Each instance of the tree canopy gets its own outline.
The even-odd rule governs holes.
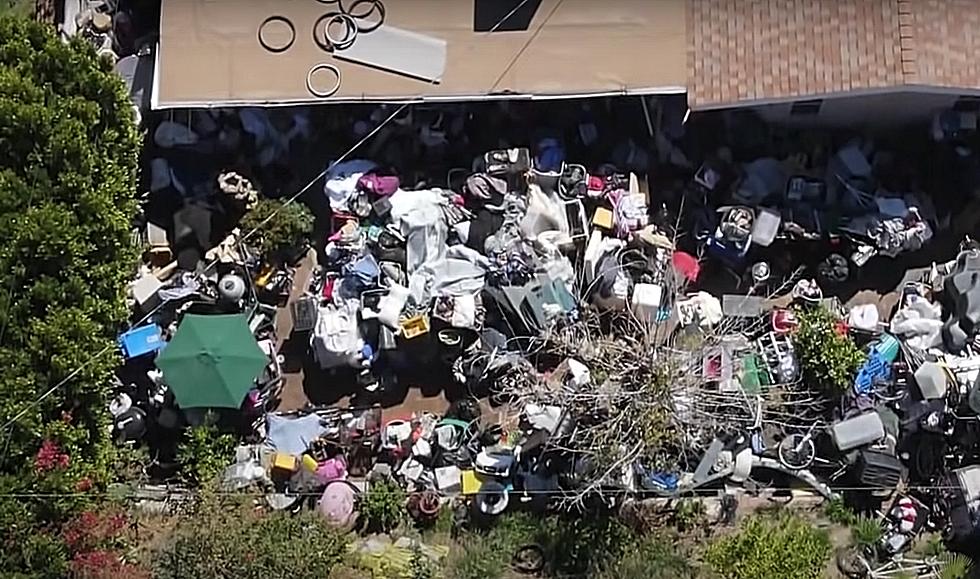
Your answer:
[[[0,368],[0,419],[4,424],[26,410],[22,417],[0,434],[0,493],[78,491],[107,482],[111,447],[107,439],[105,408],[116,358],[109,350],[127,317],[124,286],[135,270],[136,252],[130,240],[132,218],[136,210],[135,185],[140,141],[126,89],[109,63],[78,39],[66,44],[47,26],[18,18],[0,16]],[[23,517],[57,521],[71,505],[51,500],[4,505],[0,496],[0,533],[11,533],[2,518],[14,509]],[[4,549],[3,563],[24,566],[24,554]],[[70,377],[64,385],[42,398],[53,386]],[[5,535],[6,545],[17,544],[17,537]]]

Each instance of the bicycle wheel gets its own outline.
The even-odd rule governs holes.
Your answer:
[[[815,458],[815,446],[812,438],[802,434],[790,434],[779,442],[777,449],[778,460],[788,469],[797,470],[807,469],[813,462]]]

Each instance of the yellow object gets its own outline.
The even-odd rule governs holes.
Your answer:
[[[273,469],[278,469],[293,472],[297,471],[297,457],[291,454],[277,453],[273,457]]]
[[[418,315],[401,321],[400,323],[403,335],[407,339],[411,339],[429,332],[429,322],[427,317],[423,315]]]
[[[318,467],[318,464],[316,460],[308,454],[302,454],[302,466],[310,472],[315,472]]]
[[[477,494],[483,486],[483,482],[474,470],[464,470],[462,473],[462,495],[470,495]]]
[[[255,284],[260,287],[264,287],[270,281],[272,276],[275,272],[275,268],[268,264],[264,264],[258,275],[255,279]]]
[[[612,211],[606,208],[601,207],[596,209],[592,221],[593,225],[609,230],[613,229],[613,215]]]

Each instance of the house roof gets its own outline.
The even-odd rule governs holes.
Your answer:
[[[522,30],[478,32],[476,9],[484,0],[401,0],[385,2],[385,24],[447,40],[446,69],[438,85],[334,59],[314,44],[310,31],[319,16],[336,8],[318,1],[286,2],[279,0],[162,0],[161,31],[154,94],[154,108],[248,104],[277,104],[426,99],[478,99],[502,93],[543,97],[683,92],[687,83],[685,0],[538,0],[516,3],[534,7]],[[277,55],[262,49],[256,39],[259,25],[270,15],[286,16],[295,26],[295,43],[286,51]],[[307,72],[320,62],[335,64],[343,73],[340,90],[328,99],[313,98],[306,86]]]
[[[973,89],[980,87],[980,4],[974,0],[688,0],[688,33],[689,101],[694,108],[708,108],[750,101],[771,101],[913,85]]]

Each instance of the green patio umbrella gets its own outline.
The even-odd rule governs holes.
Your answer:
[[[246,314],[220,315],[203,315],[187,314],[181,321],[173,338],[157,357],[156,363],[162,372],[164,380],[174,393],[177,402],[181,408],[238,408],[253,385],[255,379],[268,363],[267,355],[262,351],[248,326]]]

